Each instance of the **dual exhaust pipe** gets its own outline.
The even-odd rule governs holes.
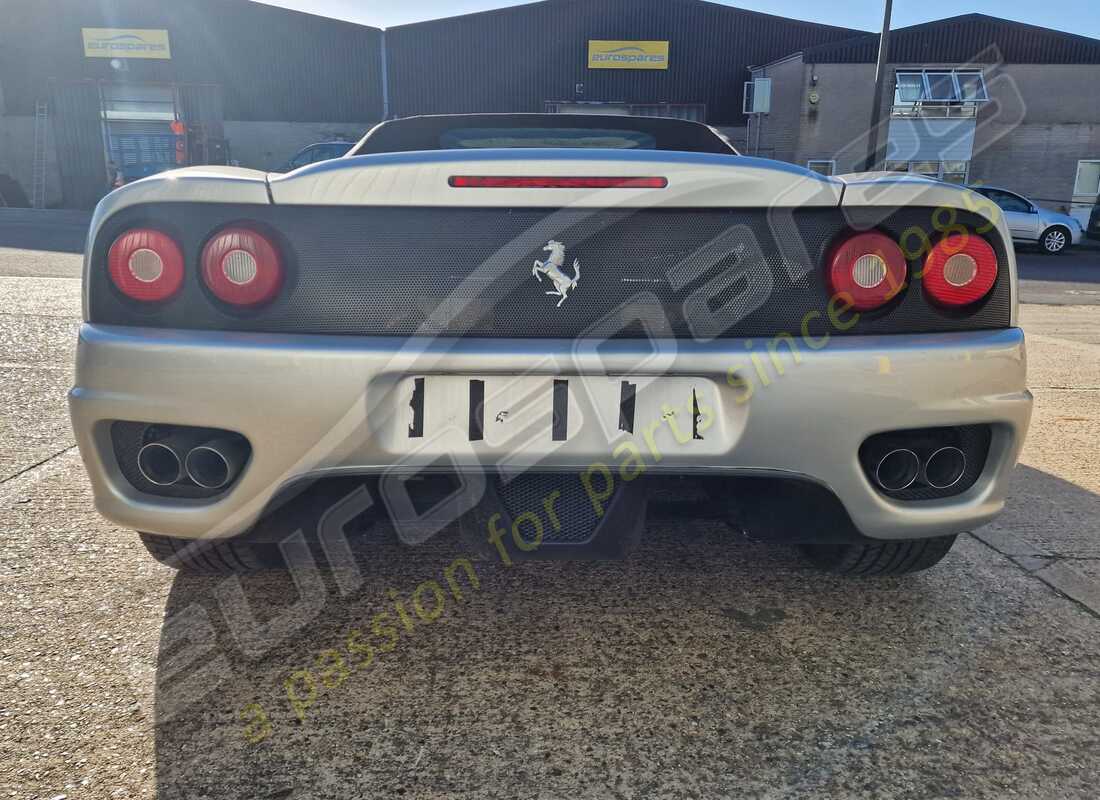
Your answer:
[[[889,450],[879,458],[874,469],[873,476],[879,487],[887,491],[900,491],[910,487],[919,480],[933,489],[948,489],[961,481],[966,469],[966,457],[962,450],[953,446],[944,446],[935,450],[923,460],[914,450],[902,447]]]
[[[228,486],[237,477],[248,456],[248,447],[239,436],[225,435],[206,440],[209,435],[190,431],[179,431],[159,440],[147,443],[138,451],[137,466],[142,476],[149,482],[158,486],[170,486],[181,482],[186,477],[201,488],[215,490]]]

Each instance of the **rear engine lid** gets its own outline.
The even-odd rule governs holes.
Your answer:
[[[311,165],[285,175],[269,175],[271,201],[281,205],[462,207],[699,208],[838,207],[843,193],[843,183],[793,165],[750,157],[656,151],[622,151],[559,148],[421,152],[347,157]],[[593,179],[619,179],[658,179],[618,185],[612,180],[597,188]],[[484,179],[525,179],[504,181]]]

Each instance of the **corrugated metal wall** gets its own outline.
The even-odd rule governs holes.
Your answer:
[[[109,189],[109,184],[100,111],[101,105],[97,82],[87,81],[82,83],[50,84],[50,106],[61,176],[62,192],[66,208],[92,208]]]
[[[0,32],[0,78],[3,82],[4,113],[32,115],[35,99],[47,96],[47,79],[69,80],[90,79],[222,85],[225,117],[235,120],[374,122],[382,117],[380,30],[240,0],[35,0],[5,4]],[[81,27],[168,28],[172,59],[127,59],[125,73],[111,68],[108,58],[84,57]]]
[[[97,81],[177,84],[186,116],[207,126],[207,134],[217,138],[220,120],[371,124],[383,117],[382,33],[377,29],[241,0],[30,0],[5,4],[0,30],[0,113],[31,116],[36,100],[49,97],[67,206],[89,206],[106,183]],[[737,127],[745,122],[740,110],[748,66],[767,63],[802,49],[808,62],[873,63],[877,49],[876,35],[751,12],[699,0],[545,0],[536,3],[393,28],[385,33],[391,115],[469,112],[539,112],[547,101],[620,101],[635,104],[703,104],[710,123]],[[897,30],[892,36],[892,63],[962,63],[999,54],[1005,62],[1021,64],[1100,64],[1100,41],[980,15],[972,14]],[[124,71],[111,68],[110,59],[84,57],[81,27],[167,28],[170,36],[171,60],[126,59]],[[588,70],[587,43],[590,39],[670,41],[668,70]]]
[[[549,0],[539,3],[387,29],[391,111],[398,116],[423,113],[541,111],[545,100],[591,100],[639,102],[706,103],[709,123],[740,124],[743,87],[749,65],[762,63],[821,42],[850,38],[857,31],[796,21],[693,0]],[[587,69],[587,40],[669,40],[669,68],[665,70]],[[583,97],[574,94],[576,83],[584,83]]]
[[[741,99],[748,68],[804,49],[810,62],[873,62],[878,37],[853,30],[796,21],[695,0],[545,0],[537,3],[393,28],[386,33],[392,114],[542,110],[544,101],[614,100],[638,103],[705,103],[710,123],[742,125]],[[240,0],[37,0],[7,4],[0,30],[0,77],[5,114],[33,114],[34,100],[48,95],[46,80],[96,79],[221,85],[226,119],[245,121],[372,122],[382,117],[381,32],[377,29]],[[967,15],[894,31],[891,60],[897,63],[965,62],[997,45],[1007,63],[1100,63],[1100,41],[979,15]],[[80,27],[168,28],[173,56],[170,60],[128,59],[125,73],[112,69],[107,58],[84,58]],[[588,39],[653,39],[670,41],[669,70],[591,70],[586,67]],[[577,83],[585,85],[583,95],[574,94]]]
[[[893,63],[916,64],[994,62],[1026,64],[1100,64],[1100,44],[1098,40],[978,14],[971,14],[893,30],[889,42],[889,60]],[[806,63],[871,63],[876,62],[879,38],[877,34],[869,34],[844,42],[819,46],[805,50],[804,56]]]
[[[216,84],[204,85],[181,85],[178,90],[179,103],[182,117],[189,122],[210,123],[220,124],[224,118],[224,101],[222,87]]]

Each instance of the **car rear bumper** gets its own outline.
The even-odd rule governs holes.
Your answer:
[[[965,333],[787,339],[781,342],[652,340],[574,341],[554,339],[430,339],[202,332],[83,324],[80,333],[75,386],[69,395],[72,421],[100,513],[122,526],[182,538],[227,537],[249,529],[281,489],[305,477],[345,474],[414,473],[425,469],[583,471],[602,463],[614,470],[636,450],[648,472],[765,475],[800,478],[826,486],[838,497],[862,535],[885,540],[957,533],[987,523],[1002,509],[1007,483],[1028,426],[1032,400],[1025,384],[1026,363],[1023,332],[1017,329]],[[243,434],[252,445],[252,457],[234,488],[212,502],[142,495],[122,476],[112,449],[109,426],[115,420],[223,428]],[[866,437],[892,429],[993,424],[986,467],[974,486],[956,497],[916,502],[889,500],[871,485],[856,455]],[[482,438],[472,440],[466,389],[471,379],[483,382],[486,399]],[[552,437],[554,381],[568,381],[568,420],[560,442]],[[622,431],[620,396],[624,380],[638,390],[633,432]],[[422,435],[410,438],[410,393],[423,377]],[[706,413],[690,408],[694,395]]]

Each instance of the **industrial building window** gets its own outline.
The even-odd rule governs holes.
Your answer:
[[[923,73],[904,73],[898,72],[896,78],[895,104],[902,104],[915,103],[925,99],[924,92],[925,91]]]
[[[824,176],[830,176],[834,174],[835,170],[835,160],[812,159],[807,161],[807,168]]]
[[[940,179],[947,182],[963,185],[968,182],[969,161],[944,161],[942,164]]]
[[[940,70],[936,71],[900,71],[896,73],[895,96],[892,112],[894,116],[973,116],[978,104],[989,99],[981,71]]]
[[[1078,164],[1074,193],[1076,195],[1084,195],[1089,196],[1100,195],[1100,160],[1080,160]]]
[[[886,171],[895,172],[908,172],[951,183],[962,185],[968,183],[969,161],[886,161],[885,166]]]
[[[918,174],[928,177],[938,178],[940,173],[940,162],[936,161],[914,161],[909,163],[909,171]]]
[[[930,72],[925,74],[926,83],[928,90],[927,99],[933,101],[957,101],[959,97],[959,92],[952,72]]]
[[[958,84],[960,101],[987,101],[988,97],[982,73],[978,72],[955,72]]]

